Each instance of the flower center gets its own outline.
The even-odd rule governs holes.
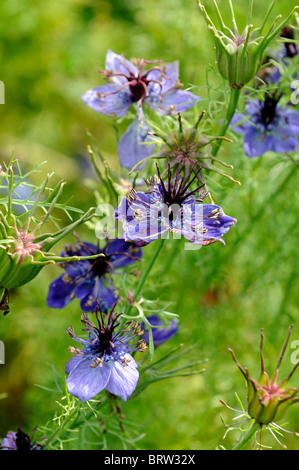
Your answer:
[[[84,331],[93,332],[94,339],[88,341],[84,341],[86,349],[88,355],[92,354],[95,358],[94,362],[89,366],[93,368],[98,366],[101,367],[105,361],[113,360],[119,362],[125,366],[128,361],[125,357],[126,353],[137,351],[144,351],[147,347],[143,339],[139,339],[136,343],[128,345],[129,341],[138,336],[142,336],[144,332],[138,323],[131,322],[127,322],[122,330],[115,331],[120,324],[119,319],[122,314],[113,313],[116,303],[108,315],[103,315],[99,304],[99,313],[96,309],[95,315],[97,320],[97,325],[95,325],[89,320],[87,315],[83,313],[81,320],[85,327]],[[78,341],[83,342],[75,334],[71,326],[67,330],[69,336]],[[80,350],[70,347],[70,350],[74,355],[81,354]]]
[[[264,102],[262,105],[261,112],[261,118],[262,122],[266,127],[273,122],[274,118],[276,117],[277,107],[279,100],[281,96],[278,97],[266,95]]]
[[[108,272],[112,275],[113,267],[109,260],[111,256],[100,256],[95,262],[92,263],[92,271],[94,275],[94,276],[98,276],[100,277],[104,275],[104,274]]]
[[[132,76],[128,78],[129,87],[132,94],[135,100],[137,101],[141,100],[142,101],[144,100],[147,94],[148,85],[150,81],[151,80],[147,80],[146,75],[142,76],[138,73],[138,77],[135,78],[132,74]]]
[[[104,71],[102,72],[108,79],[112,77],[118,77],[116,76],[124,77],[127,81],[117,90],[109,93],[105,93],[104,96],[117,93],[123,90],[124,88],[129,87],[131,93],[135,101],[142,102],[146,97],[148,93],[148,87],[149,83],[157,83],[160,88],[160,93],[157,95],[162,102],[162,98],[161,94],[163,85],[162,81],[155,76],[155,78],[148,78],[149,73],[157,70],[161,78],[172,78],[166,76],[163,70],[163,66],[155,66],[145,71],[144,70],[145,66],[149,63],[154,63],[144,60],[146,59],[139,59],[137,62],[138,72],[135,74],[123,60],[121,64],[127,71],[127,73],[122,73],[118,72],[114,73],[110,71]]]
[[[180,174],[180,167],[177,168],[174,177],[172,177],[170,166],[170,164],[168,161],[168,185],[163,180],[158,166],[157,164],[157,169],[161,186],[163,190],[163,203],[170,207],[176,205],[181,206],[185,201],[189,197],[194,194],[198,192],[204,185],[202,185],[191,191],[189,191],[189,188],[196,179],[201,169],[200,167],[191,178],[192,173],[194,169],[196,162],[193,165],[188,175],[183,178]],[[173,214],[172,211],[169,215],[170,220],[173,220]]]

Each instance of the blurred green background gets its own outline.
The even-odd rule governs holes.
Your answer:
[[[150,278],[153,287],[148,288],[149,297],[159,297],[162,304],[171,300],[170,311],[180,314],[180,331],[174,339],[157,349],[157,358],[179,344],[198,344],[189,361],[208,358],[205,374],[173,379],[155,384],[138,397],[123,406],[123,413],[146,434],[139,446],[144,449],[213,449],[221,443],[229,449],[239,434],[232,432],[222,441],[225,430],[220,414],[230,423],[236,415],[219,404],[219,398],[238,408],[235,393],[246,403],[246,386],[227,349],[229,344],[256,379],[259,375],[259,330],[264,327],[266,368],[274,371],[289,325],[294,324],[292,340],[299,340],[298,309],[298,250],[299,170],[284,156],[268,155],[258,160],[244,157],[241,141],[232,146],[225,145],[221,156],[235,167],[233,175],[242,182],[241,188],[222,178],[215,177],[209,189],[228,215],[238,218],[238,224],[225,236],[226,246],[215,244],[197,251],[185,251],[181,241],[169,241]],[[194,93],[206,98],[206,69],[214,60],[213,44],[195,0],[150,0],[143,2],[136,0],[70,0],[45,2],[25,0],[6,0],[0,5],[0,33],[1,79],[5,85],[5,105],[1,105],[0,150],[2,160],[8,161],[13,151],[25,170],[46,160],[43,172],[55,172],[55,178],[67,179],[66,197],[72,196],[72,205],[85,209],[95,204],[94,195],[87,182],[94,175],[88,165],[86,128],[96,137],[102,152],[114,169],[118,168],[115,137],[112,121],[87,107],[79,97],[87,90],[103,82],[97,70],[103,70],[107,49],[128,57],[143,57],[149,60],[180,61],[180,80],[186,86],[195,85]],[[0,319],[0,338],[6,346],[6,364],[0,368],[0,394],[8,394],[0,402],[0,434],[21,426],[28,432],[38,424],[43,425],[54,416],[60,395],[39,389],[36,384],[51,388],[54,380],[51,364],[62,374],[69,355],[67,347],[70,342],[65,331],[71,323],[78,333],[81,327],[79,305],[75,301],[62,311],[46,308],[48,284],[60,273],[59,267],[46,267],[30,284],[11,293],[11,314]],[[293,406],[286,415],[287,429],[298,431],[299,407]],[[246,1],[235,1],[237,19],[244,26],[247,12]],[[254,24],[258,25],[270,1],[254,5]],[[287,13],[297,2],[279,0],[274,13]],[[282,377],[286,377],[292,366],[290,358],[293,350],[289,349],[282,367]],[[289,434],[284,441],[290,449],[298,449],[298,438]],[[278,444],[265,432],[263,442],[278,450]],[[92,241],[93,234],[82,226],[77,232]],[[218,1],[224,17],[228,20],[227,1]],[[144,267],[154,248],[150,245],[144,252]],[[174,250],[178,251],[172,264],[167,267]],[[129,120],[120,124],[120,130],[126,129]],[[217,76],[212,74],[211,79],[217,83]]]

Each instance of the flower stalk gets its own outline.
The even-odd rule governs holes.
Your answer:
[[[250,429],[247,432],[238,442],[233,448],[232,450],[240,450],[244,448],[245,446],[255,434],[258,430],[259,430],[260,426],[258,423],[254,422]]]

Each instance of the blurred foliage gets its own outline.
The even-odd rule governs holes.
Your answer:
[[[235,415],[220,404],[219,399],[237,408],[236,391],[245,405],[246,395],[244,381],[227,351],[228,344],[234,349],[241,363],[245,363],[254,377],[259,375],[259,329],[264,328],[267,369],[274,368],[289,325],[294,322],[293,341],[299,338],[298,314],[299,294],[297,287],[298,265],[297,245],[299,197],[296,189],[299,183],[299,171],[286,156],[268,155],[260,159],[249,159],[244,156],[241,141],[224,145],[221,158],[234,165],[234,177],[242,182],[241,188],[222,178],[214,178],[209,186],[216,201],[220,202],[226,213],[239,219],[237,225],[225,236],[226,246],[215,244],[197,251],[185,251],[183,240],[168,241],[143,294],[163,302],[172,301],[170,310],[180,315],[180,330],[176,337],[155,351],[156,356],[180,344],[198,344],[196,360],[208,359],[204,375],[178,378],[154,384],[137,397],[123,405],[123,414],[146,434],[138,445],[145,449],[214,449],[221,443],[228,449],[239,435],[232,432],[222,441],[225,431],[220,414],[229,424]],[[87,180],[95,177],[88,160],[86,128],[95,136],[104,155],[112,166],[117,169],[115,133],[110,119],[94,112],[79,99],[86,90],[103,82],[97,71],[103,69],[107,50],[111,49],[126,56],[180,61],[180,78],[186,87],[191,84],[199,87],[197,93],[206,98],[206,70],[214,60],[212,39],[201,16],[195,0],[150,0],[143,2],[136,0],[71,0],[44,2],[32,0],[5,0],[0,5],[0,33],[1,79],[5,85],[5,105],[1,105],[0,158],[8,161],[12,151],[26,169],[46,159],[45,170],[69,181],[66,190],[72,198],[72,205],[85,209],[96,204]],[[47,286],[60,272],[58,267],[49,266],[30,284],[11,293],[11,314],[0,318],[0,338],[5,342],[6,364],[0,368],[0,394],[6,394],[0,402],[0,434],[20,426],[27,432],[51,419],[57,409],[53,367],[62,374],[69,356],[66,329],[70,324],[79,325],[79,305],[74,301],[62,311],[46,308]],[[287,428],[298,431],[299,407],[293,407],[286,416]],[[238,21],[245,22],[247,12],[243,0],[235,1]],[[254,18],[256,25],[265,12],[266,6],[255,1]],[[298,448],[298,438],[289,434],[285,442],[289,449]],[[82,238],[93,241],[93,233],[82,226],[78,232]],[[290,369],[290,350],[281,371],[282,378]],[[144,251],[144,266],[155,248],[153,244]],[[279,0],[275,8],[277,14],[286,8],[286,0]],[[224,17],[228,17],[227,1],[219,2]],[[265,443],[279,448],[272,438],[265,434]],[[213,72],[210,78],[216,85],[219,79]],[[287,7],[291,9],[297,2],[289,0]],[[119,125],[120,132],[128,125],[125,121]],[[54,390],[40,390],[35,383]]]

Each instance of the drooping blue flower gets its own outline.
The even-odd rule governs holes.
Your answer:
[[[166,324],[156,315],[152,315],[146,318],[153,327],[152,330],[153,342],[155,347],[159,346],[173,337],[178,331],[178,319],[176,318],[172,319],[170,323]],[[149,328],[145,327],[145,332],[142,338],[148,345],[149,341],[149,336],[148,329]],[[142,323],[140,328],[144,328],[144,323]]]
[[[258,157],[269,151],[277,153],[284,153],[293,152],[297,149],[298,143],[297,136],[299,133],[299,112],[289,107],[282,107],[278,105],[279,100],[281,96],[272,95],[266,94],[264,102],[256,100],[248,103],[244,115],[236,114],[232,121],[233,131],[244,135],[244,150],[247,156],[252,157]],[[239,122],[244,119],[247,119],[243,122]]]
[[[133,344],[129,344],[131,340],[143,334],[139,324],[135,323],[129,322],[121,329],[116,329],[120,326],[118,321],[121,315],[114,313],[115,305],[112,310],[106,316],[100,311],[100,317],[96,310],[97,326],[88,320],[87,314],[83,314],[81,321],[84,325],[84,331],[88,331],[89,339],[81,339],[76,336],[72,327],[67,330],[70,337],[84,345],[82,350],[71,347],[68,349],[75,355],[66,365],[65,371],[68,375],[66,383],[69,392],[83,402],[93,398],[104,389],[114,395],[119,396],[124,402],[128,399],[135,389],[139,378],[139,374],[137,369],[137,365],[130,353],[136,351],[143,351],[147,348],[145,343],[141,338]]]
[[[18,427],[17,432],[13,431],[9,431],[3,439],[1,443],[1,450],[16,450],[20,451],[39,450],[43,450],[43,445],[33,442],[31,437],[27,434],[20,428]]]
[[[124,57],[109,50],[106,56],[105,70],[102,72],[108,81],[108,83],[87,91],[82,96],[83,101],[94,110],[103,114],[113,117],[121,117],[125,115],[133,104],[137,102],[137,111],[135,119],[119,141],[118,146],[118,153],[121,164],[130,170],[136,163],[152,154],[152,145],[143,145],[152,141],[147,132],[152,129],[147,125],[141,105],[146,104],[155,111],[162,115],[172,115],[186,110],[195,105],[200,98],[189,91],[182,90],[179,80],[178,61],[171,63],[164,63],[160,61],[148,61],[141,59],[128,61]]]
[[[68,256],[73,255],[88,256],[94,254],[102,253],[103,255],[96,259],[67,263],[63,265],[65,272],[52,282],[49,288],[47,303],[49,307],[60,309],[64,308],[75,297],[80,300],[81,309],[86,312],[90,312],[96,310],[99,301],[103,309],[111,308],[118,298],[118,296],[113,284],[112,275],[115,269],[121,268],[140,260],[142,255],[141,249],[132,243],[128,243],[123,240],[116,239],[108,242],[102,250],[91,243],[79,241],[73,245],[67,246],[61,256]]]
[[[189,189],[199,173],[200,168],[191,179],[191,175],[194,167],[193,165],[190,172],[184,179],[179,173],[179,167],[172,179],[169,165],[168,172],[168,183],[164,182],[157,165],[159,178],[153,177],[145,182],[152,188],[147,192],[137,192],[133,189],[127,197],[122,199],[115,213],[115,218],[122,222],[125,240],[135,242],[138,246],[143,246],[161,237],[167,238],[168,232],[175,234],[176,238],[184,237],[193,244],[200,245],[208,245],[220,241],[224,243],[221,237],[236,223],[236,219],[226,215],[220,207],[214,204],[203,204],[200,197],[195,198],[194,194],[199,192],[203,185],[191,191]]]

